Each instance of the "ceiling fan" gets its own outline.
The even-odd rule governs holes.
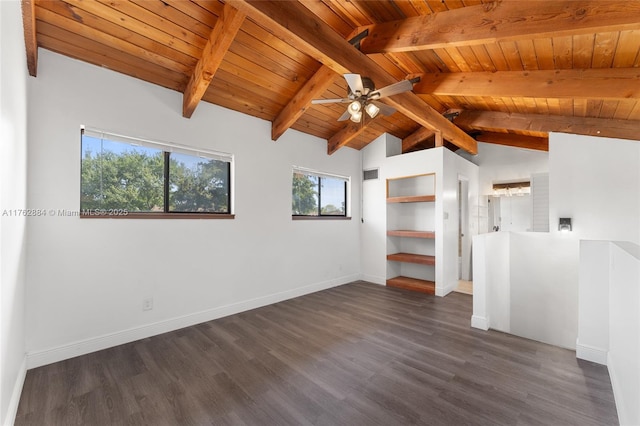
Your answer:
[[[393,108],[377,101],[377,99],[398,94],[404,92],[412,90],[414,84],[419,81],[419,77],[409,80],[404,80],[376,90],[374,82],[369,77],[362,77],[358,74],[343,74],[348,86],[348,93],[347,98],[323,99],[313,99],[311,104],[343,103],[349,103],[346,111],[338,119],[338,121],[344,121],[350,118],[354,122],[359,123],[362,119],[364,110],[369,117],[374,118],[379,113],[386,116],[393,114],[396,110]]]

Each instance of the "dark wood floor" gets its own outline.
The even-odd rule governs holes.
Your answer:
[[[442,298],[358,282],[28,371],[15,425],[96,425],[119,424],[174,425],[388,425],[411,424],[446,425],[611,425],[618,424],[608,372],[603,366],[577,360],[574,352],[505,334],[470,329],[471,296],[454,293]]]

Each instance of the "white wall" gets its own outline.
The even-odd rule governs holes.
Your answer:
[[[582,241],[580,254],[579,331],[577,350],[578,357],[601,363],[606,359],[609,370],[621,424],[637,424],[640,420],[640,348],[640,326],[638,319],[640,273],[636,254],[635,266],[625,264],[632,257],[619,249],[630,243],[636,247],[640,244],[640,142],[634,141],[552,133],[550,137],[549,182],[549,224],[551,233],[558,235],[558,218],[572,217],[571,239],[624,241],[625,243],[605,243],[597,241]]]
[[[578,312],[579,316],[578,329],[578,336],[576,344],[576,356],[579,358],[606,365],[607,354],[609,346],[609,286],[610,264],[610,241],[597,241],[581,240],[580,245]]]
[[[0,8],[0,330],[0,424],[12,424],[17,410],[20,394],[26,373],[25,352],[25,326],[24,322],[25,302],[26,219],[22,216],[16,217],[14,210],[26,208],[27,140],[27,74],[20,4],[18,1],[0,1]]]
[[[609,295],[609,348],[607,364],[610,374],[619,418],[621,425],[640,425],[640,246],[636,245],[613,243],[611,247],[611,261]]]
[[[489,206],[490,200],[486,197],[493,194],[493,184],[509,182],[530,180],[533,174],[547,174],[548,168],[549,152],[525,149],[478,142],[478,155],[472,155],[465,152],[457,151],[461,156],[479,166],[478,203],[478,210],[471,213],[478,215],[478,233],[490,232],[493,225],[499,225],[490,215],[493,206]],[[516,226],[512,226],[509,217],[510,211],[497,212],[496,217],[502,217],[502,222],[501,230],[520,232],[531,229],[531,223],[532,210],[530,205],[521,207],[529,210],[517,209],[515,218]],[[508,197],[500,197],[505,204],[504,209],[509,206]],[[525,202],[520,200],[513,202],[519,206]]]
[[[471,321],[472,327],[487,330],[491,328],[499,331],[510,332],[510,261],[508,261],[510,254],[510,248],[509,244],[510,234],[506,232],[501,233],[481,234],[473,237],[473,267],[474,271],[473,292],[473,313]]]
[[[578,330],[578,276],[579,246],[578,241],[570,236],[541,233],[526,233],[503,232],[478,235],[474,239],[474,308],[472,323],[474,327],[484,329],[490,328],[562,347],[575,349]]]
[[[550,137],[549,177],[550,229],[552,233],[558,232],[558,219],[563,216],[572,218],[573,234],[575,238],[621,241],[629,241],[640,245],[640,142],[564,134],[552,133]]]
[[[458,279],[458,256],[457,252],[458,218],[457,190],[459,174],[469,178],[469,206],[477,206],[477,189],[478,167],[468,161],[444,148],[437,148],[387,157],[387,147],[399,144],[400,140],[390,135],[383,135],[362,150],[363,169],[379,167],[380,171],[378,180],[364,183],[363,191],[364,197],[362,239],[362,277],[378,284],[384,284],[387,276],[386,247],[386,179],[428,173],[436,173],[435,229],[436,234],[435,247],[436,265],[435,269],[436,295],[444,296],[456,287]],[[477,232],[477,223],[470,221],[471,233]]]
[[[517,148],[487,143],[478,142],[478,155],[472,155],[465,153],[459,154],[480,167],[479,180],[479,195],[489,195],[493,193],[492,185],[495,183],[523,180],[529,180],[532,174],[541,173],[546,173],[549,169],[549,153],[542,151]]]
[[[620,424],[625,425],[640,425],[640,245],[627,242],[595,241],[580,241],[579,330],[577,344],[577,357],[608,366]]]
[[[506,196],[500,197],[500,230],[508,232],[528,232],[532,230],[532,212],[531,197],[528,193],[520,196]]]
[[[79,210],[80,183],[80,124],[122,134],[207,148],[235,154],[235,220],[92,220],[73,217],[36,217],[28,222],[29,285],[27,296],[27,348],[31,367],[202,321],[350,281],[360,277],[360,152],[344,147],[332,156],[326,156],[326,141],[290,130],[275,143],[270,140],[270,123],[202,102],[191,119],[181,118],[182,94],[45,51],[40,54],[38,78],[30,81],[29,206],[34,208]],[[291,178],[293,165],[352,176],[352,221],[291,221]],[[142,299],[154,297],[154,310],[142,312]]]
[[[553,236],[547,233],[528,233],[510,233],[511,284],[510,299],[510,327],[513,334],[571,349],[575,349],[578,327],[578,285],[579,241],[561,234]]]
[[[385,133],[361,150],[363,169],[379,168],[378,179],[363,182],[362,189],[362,196],[361,261],[363,279],[383,286],[386,282],[386,233],[380,231],[386,228],[387,219],[386,214],[386,178],[381,174],[385,171],[383,167],[387,154],[387,139],[394,139],[398,143],[398,139]]]

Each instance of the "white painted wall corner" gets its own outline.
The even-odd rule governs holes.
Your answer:
[[[386,279],[383,277],[376,276],[372,275],[362,274],[362,278],[361,279],[368,282],[380,285],[386,285]]]

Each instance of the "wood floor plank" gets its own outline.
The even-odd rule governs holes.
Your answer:
[[[15,425],[257,425],[385,425],[416,424],[443,425],[597,425],[618,423],[609,376],[606,367],[575,359],[575,352],[494,331],[471,329],[472,297],[455,292],[443,298],[361,282],[356,282],[294,299],[27,371]]]

